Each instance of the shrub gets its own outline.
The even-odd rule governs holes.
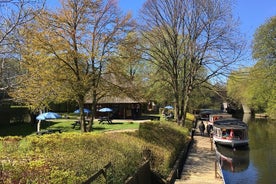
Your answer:
[[[22,138],[4,138],[0,139],[0,145],[2,153],[0,157],[1,165],[0,169],[1,177],[4,183],[80,183],[86,180],[102,168],[109,162],[112,162],[112,167],[108,173],[108,178],[113,180],[113,183],[124,183],[125,180],[134,173],[143,161],[143,150],[149,150],[152,154],[151,159],[152,167],[154,170],[165,177],[169,174],[172,165],[176,157],[177,153],[183,146],[185,142],[185,129],[167,124],[155,123],[145,123],[140,126],[139,133],[103,133],[99,134],[91,133],[72,133],[52,134],[40,136],[33,135]]]
[[[187,129],[186,129],[175,124],[170,122],[171,123],[159,123],[161,122],[153,123],[151,122],[141,123],[139,130],[139,137],[147,142],[151,143],[160,147],[167,151],[169,155],[165,155],[161,156],[160,153],[155,153],[158,154],[157,158],[162,158],[166,160],[164,167],[168,169],[166,169],[162,168],[164,173],[161,172],[160,174],[165,175],[172,167],[176,160],[178,155],[180,152],[184,147],[187,141]],[[156,169],[161,169],[154,166],[152,167]]]

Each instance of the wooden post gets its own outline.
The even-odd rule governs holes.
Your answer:
[[[211,149],[212,152],[214,150],[213,145],[213,140],[210,136]]]
[[[217,159],[215,162],[215,178],[219,178],[217,176]]]

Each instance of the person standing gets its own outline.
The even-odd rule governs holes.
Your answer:
[[[213,131],[213,127],[209,122],[207,125],[207,132],[208,136],[210,136],[212,129]]]
[[[199,128],[201,136],[205,135],[204,134],[205,128],[205,126],[202,120],[199,126]]]

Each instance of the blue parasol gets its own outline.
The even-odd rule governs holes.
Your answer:
[[[90,110],[86,108],[84,108],[84,113],[89,114],[87,113],[91,113],[91,110]],[[73,112],[77,114],[80,113],[80,109],[78,109]]]
[[[54,112],[45,112],[47,113],[43,113],[37,116],[36,119],[39,120],[54,119],[61,118],[61,115],[58,114]]]
[[[112,109],[108,108],[103,108],[98,111],[100,112],[112,112]]]
[[[174,108],[170,105],[163,107],[166,109],[172,109]]]

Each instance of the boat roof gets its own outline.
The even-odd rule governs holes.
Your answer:
[[[216,114],[221,113],[221,110],[207,109],[201,109],[199,113],[200,114]]]
[[[245,129],[247,128],[247,124],[240,120],[233,118],[228,118],[224,119],[217,120],[214,122],[214,126],[218,128],[233,129]]]
[[[217,116],[228,117],[232,117],[232,114],[224,113],[217,113],[213,114],[210,114],[210,116]]]

